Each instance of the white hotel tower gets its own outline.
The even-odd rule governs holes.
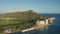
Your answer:
[[[48,25],[48,19],[46,19],[45,24],[46,25]]]

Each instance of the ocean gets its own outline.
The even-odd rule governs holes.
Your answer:
[[[60,34],[60,14],[42,14],[43,16],[54,17],[56,18],[53,25],[50,26],[46,26],[44,30],[43,27],[41,31],[41,29],[29,31],[24,33],[18,32],[13,34]]]

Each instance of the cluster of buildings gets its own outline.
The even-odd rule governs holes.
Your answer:
[[[52,24],[54,22],[55,18],[54,16],[54,18],[52,17],[50,18],[49,18],[42,20],[37,20],[36,24],[39,26],[43,26]]]

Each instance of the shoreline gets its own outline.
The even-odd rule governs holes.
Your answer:
[[[25,32],[33,30],[36,30],[40,28],[41,27],[35,26],[34,27],[23,30],[20,32]]]
[[[46,27],[46,26],[48,27],[49,25],[52,25],[52,24],[46,24],[41,22],[41,23],[39,22],[40,24],[39,25],[36,24],[33,27],[22,30],[21,31],[19,30],[19,31],[17,31],[18,32],[20,31],[21,32],[23,33],[28,31],[31,31],[31,30],[38,30],[38,29],[43,30],[45,26]],[[54,22],[53,20],[55,20],[55,18],[49,18],[49,20],[51,20],[52,23]],[[16,31],[15,32],[14,31],[12,32],[11,33],[15,33]],[[10,32],[7,32],[7,33],[10,33]]]

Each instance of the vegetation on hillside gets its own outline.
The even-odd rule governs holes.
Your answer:
[[[4,32],[2,31],[6,28],[9,28],[17,30],[20,29],[20,30],[24,29],[29,28],[35,25],[35,22],[38,20],[44,19],[45,17],[37,13],[32,10],[28,10],[24,12],[16,12],[3,14],[0,15],[0,32]]]

